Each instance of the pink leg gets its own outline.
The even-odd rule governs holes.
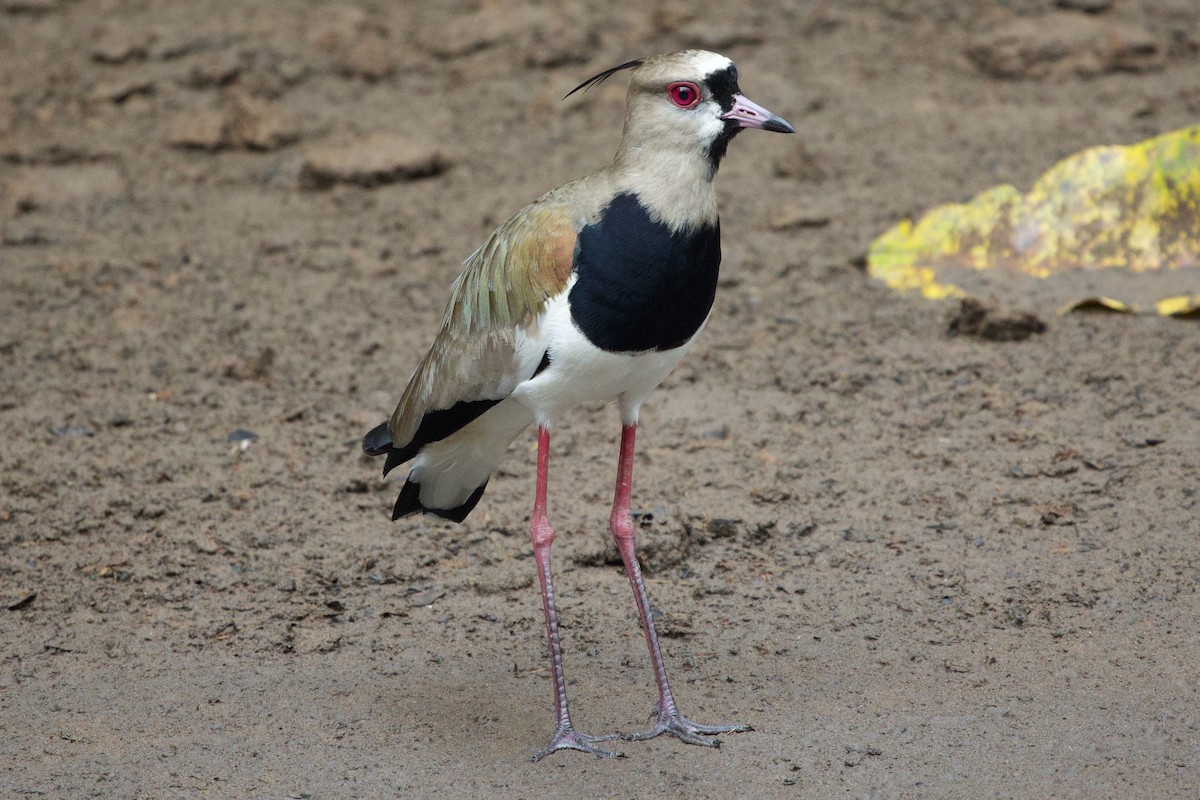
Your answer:
[[[595,742],[616,739],[617,735],[594,736],[576,732],[570,719],[550,564],[550,550],[555,534],[548,520],[546,499],[547,491],[549,447],[549,431],[543,427],[538,428],[537,484],[534,509],[531,521],[531,533],[541,589],[555,689],[554,709],[555,713],[555,732],[550,744],[533,757],[534,762],[555,751],[563,749],[573,749],[591,753],[603,757],[617,757],[623,754],[596,747]]]
[[[697,724],[683,717],[676,706],[669,684],[657,635],[650,612],[649,600],[634,549],[636,531],[630,511],[630,501],[636,425],[625,425],[622,429],[622,436],[614,502],[610,518],[610,527],[630,580],[650,655],[659,692],[659,700],[654,711],[657,716],[657,723],[650,731],[622,736],[626,739],[638,740],[651,738],[665,733],[673,735],[687,743],[718,747],[719,740],[701,737],[725,733],[751,730],[750,725],[738,724],[709,726]]]

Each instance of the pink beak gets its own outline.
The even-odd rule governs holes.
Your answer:
[[[740,127],[747,128],[757,128],[769,131],[785,133],[794,133],[795,129],[790,123],[740,94],[735,94],[733,108],[720,118],[737,122]]]

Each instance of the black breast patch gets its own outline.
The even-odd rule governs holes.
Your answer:
[[[579,234],[574,269],[578,277],[568,296],[573,321],[594,345],[606,351],[619,352],[663,351],[681,346],[694,336],[708,315],[714,300],[721,257],[719,223],[681,232],[672,232],[666,224],[653,221],[635,194],[625,193],[616,196],[597,222],[584,228]]]

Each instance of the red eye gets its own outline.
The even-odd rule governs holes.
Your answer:
[[[688,82],[677,82],[669,85],[667,91],[672,102],[679,107],[685,109],[689,109],[695,106],[700,100],[700,93],[698,88],[695,84]]]

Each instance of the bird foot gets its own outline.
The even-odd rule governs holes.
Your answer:
[[[571,749],[593,754],[602,758],[623,758],[625,753],[599,748],[595,743],[622,738],[619,734],[593,735],[580,733],[570,726],[560,726],[556,731],[549,745],[533,756],[532,761],[536,762],[553,752],[565,749]]]
[[[724,733],[752,731],[752,726],[742,723],[719,725],[703,725],[689,720],[676,711],[670,714],[663,714],[656,708],[651,716],[658,716],[658,723],[648,731],[621,735],[622,739],[632,741],[646,740],[664,734],[675,736],[685,743],[711,747],[720,747],[720,740],[712,737]]]

